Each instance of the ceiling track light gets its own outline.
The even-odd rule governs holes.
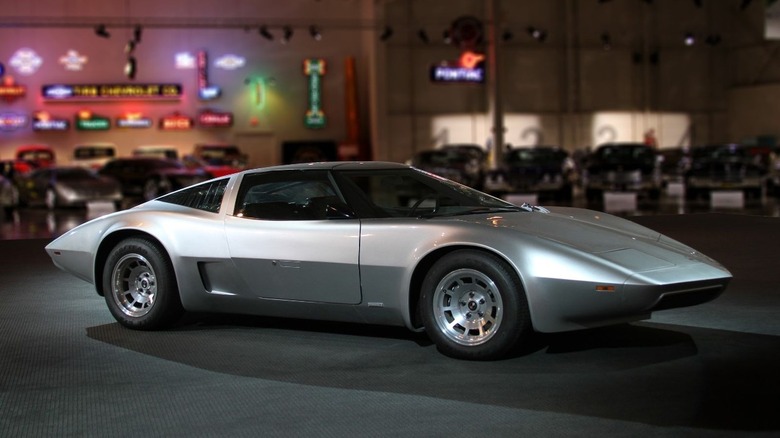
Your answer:
[[[602,48],[604,50],[610,50],[612,47],[612,43],[611,36],[609,33],[605,32],[601,34],[601,38]]]
[[[508,30],[504,30],[501,36],[502,41],[507,42],[514,38],[514,34],[513,33],[511,30],[507,29]]]
[[[95,27],[94,31],[96,35],[102,38],[110,38],[110,34],[107,30],[106,26],[104,24],[100,24]]]
[[[385,41],[389,40],[392,36],[394,32],[392,28],[390,26],[386,26],[380,36],[380,40],[384,42]]]
[[[126,54],[131,54],[134,52],[136,45],[136,41],[134,40],[130,40],[126,43],[124,51],[125,51]]]
[[[270,41],[274,41],[274,37],[268,29],[267,26],[264,25],[259,28],[259,34],[266,39]]]
[[[127,59],[124,69],[125,76],[129,79],[135,79],[136,74],[137,70],[137,63],[135,57],[130,56]]]
[[[314,40],[319,41],[322,39],[322,35],[319,29],[315,25],[311,25],[310,27],[309,25],[309,31],[310,35]]]
[[[417,34],[418,38],[424,43],[428,43],[430,41],[426,31],[424,29],[420,29]]]
[[[696,41],[695,35],[694,34],[690,32],[685,32],[683,41],[685,45],[690,47],[691,46],[695,45]]]
[[[283,26],[283,32],[282,43],[286,44],[290,41],[294,33],[292,27],[288,26]]]
[[[134,26],[133,40],[136,44],[141,42],[142,38],[143,28],[139,25]]]
[[[548,35],[546,30],[541,29],[531,26],[530,25],[527,29],[528,34],[534,39],[540,42],[544,42],[546,39]]]

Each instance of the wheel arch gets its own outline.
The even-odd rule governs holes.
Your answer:
[[[421,259],[415,268],[410,280],[408,300],[409,311],[412,327],[418,330],[422,329],[424,325],[420,313],[420,299],[422,292],[422,284],[426,274],[435,263],[443,257],[448,254],[458,250],[472,250],[495,256],[505,262],[525,292],[525,282],[513,263],[512,263],[501,253],[482,246],[465,244],[458,244],[437,249],[431,252]]]
[[[98,294],[102,296],[105,294],[102,288],[102,280],[106,261],[111,250],[120,242],[126,239],[137,237],[146,239],[158,246],[167,256],[167,251],[164,245],[156,238],[152,235],[146,232],[134,229],[126,229],[122,230],[118,230],[106,236],[100,243],[94,261],[94,271],[95,287]]]

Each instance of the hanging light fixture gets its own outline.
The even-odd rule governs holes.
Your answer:
[[[309,26],[309,31],[310,35],[314,40],[319,41],[322,39],[322,35],[318,27],[314,25]]]
[[[94,31],[96,35],[102,38],[110,38],[110,34],[107,30],[106,26],[104,24],[100,24],[95,27]]]
[[[292,28],[288,25],[283,27],[283,32],[282,43],[286,44],[290,41],[294,33]]]
[[[132,80],[135,79],[136,74],[137,70],[137,65],[136,58],[132,56],[128,57],[124,68],[124,72],[127,78]]]
[[[141,42],[142,38],[143,29],[140,25],[136,25],[134,28],[133,40],[136,44]]]
[[[259,34],[269,41],[273,41],[274,37],[268,29],[267,26],[263,25],[264,26],[261,26],[259,30]]]
[[[417,35],[420,40],[425,43],[427,43],[429,42],[429,38],[427,32],[426,33],[425,29],[419,29]]]
[[[392,28],[390,26],[386,26],[380,36],[380,40],[384,42],[390,39],[392,36],[394,32]]]

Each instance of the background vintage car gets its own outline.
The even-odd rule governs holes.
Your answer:
[[[482,189],[487,167],[487,156],[485,152],[480,146],[472,144],[446,144],[436,149],[418,152],[407,163],[415,167],[477,189]]]
[[[120,183],[112,178],[99,175],[93,171],[79,166],[53,166],[46,168],[36,169],[18,179],[19,195],[20,203],[24,205],[43,205],[50,209],[58,207],[84,207],[91,203],[98,202],[110,202],[116,207],[121,207],[122,195]]]
[[[483,190],[489,193],[499,196],[510,193],[537,193],[540,200],[558,200],[571,201],[573,197],[573,191],[576,174],[573,161],[567,152],[560,148],[552,146],[538,146],[534,147],[520,147],[511,149],[504,154],[501,167],[487,172]]]
[[[112,143],[87,143],[83,144],[79,144],[74,147],[72,161],[73,165],[86,167],[91,169],[98,170],[109,161],[116,157],[116,145]]]
[[[588,202],[600,202],[604,192],[635,192],[639,196],[656,199],[660,196],[662,181],[659,159],[657,152],[653,147],[640,143],[606,143],[598,147],[588,155],[585,161],[582,178],[586,198]]]
[[[763,150],[735,143],[700,146],[692,148],[692,164],[685,174],[686,197],[690,199],[703,198],[709,198],[713,191],[724,190],[742,191],[746,198],[760,199],[769,174],[769,156]]]
[[[101,175],[107,176],[119,181],[123,195],[130,197],[139,197],[144,200],[150,200],[162,194],[210,179],[210,175],[200,168],[190,169],[177,160],[149,157],[126,157],[111,160],[97,172]]]

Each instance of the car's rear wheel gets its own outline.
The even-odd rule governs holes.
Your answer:
[[[474,250],[458,250],[443,257],[432,266],[422,284],[421,310],[427,334],[442,353],[455,358],[475,360],[488,360],[501,358],[517,347],[532,331],[527,301],[522,285],[518,277],[504,261],[494,255]]]
[[[124,326],[135,329],[152,330],[166,327],[177,321],[183,312],[178,290],[172,266],[166,254],[157,244],[142,238],[128,238],[114,247],[107,258],[103,275],[103,291],[108,307],[117,321]]]

